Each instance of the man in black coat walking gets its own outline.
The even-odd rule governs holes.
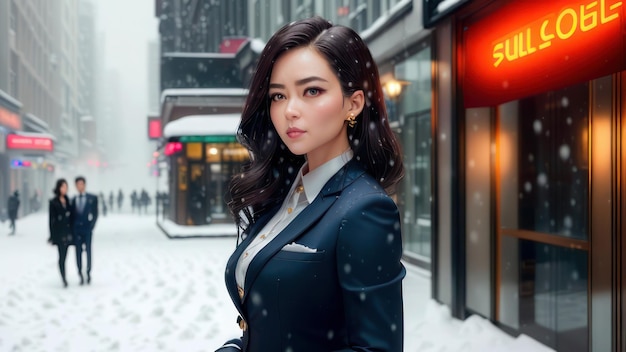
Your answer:
[[[11,235],[15,234],[16,227],[15,222],[17,216],[20,203],[19,196],[19,192],[16,190],[13,195],[9,197],[7,207],[8,215],[10,222],[11,233],[9,234]]]
[[[75,179],[76,188],[79,194],[73,198],[71,205],[73,216],[73,230],[75,242],[77,264],[81,286],[84,282],[82,271],[82,253],[84,248],[87,256],[87,283],[91,283],[92,254],[91,247],[93,230],[95,226],[98,216],[98,200],[97,196],[86,192],[85,189],[86,181],[84,177],[80,176]]]

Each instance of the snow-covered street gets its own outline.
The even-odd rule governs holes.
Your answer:
[[[213,351],[227,339],[241,335],[236,320],[237,314],[227,294],[223,279],[225,263],[235,245],[235,237],[182,239],[170,240],[156,227],[154,215],[110,214],[99,219],[93,238],[93,258],[92,281],[90,285],[79,286],[74,248],[70,247],[66,264],[69,287],[63,288],[57,265],[57,248],[48,244],[47,214],[39,213],[18,220],[16,236],[8,236],[8,223],[0,224],[0,351]],[[430,280],[428,274],[410,266],[404,283],[406,351],[552,351],[525,336],[515,339],[505,334],[482,318],[472,317],[464,322],[450,318],[447,308],[430,300]]]

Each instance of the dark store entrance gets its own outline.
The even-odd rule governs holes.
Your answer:
[[[540,94],[500,105],[498,109],[500,144],[500,228],[498,232],[499,276],[499,319],[502,323],[534,338],[549,346],[565,351],[587,351],[588,340],[589,218],[589,171],[588,146],[590,99],[589,84],[585,83],[563,89]]]

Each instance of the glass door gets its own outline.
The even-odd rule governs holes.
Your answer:
[[[190,162],[189,190],[188,191],[188,212],[190,221],[189,225],[202,225],[210,223],[211,219],[208,213],[208,207],[206,193],[207,195],[206,178],[206,165],[201,161],[199,162]]]
[[[496,319],[505,326],[530,336],[559,351],[588,351],[589,322],[589,242],[590,238],[589,217],[589,134],[590,90],[588,82],[556,91],[548,92],[500,105],[497,110],[498,137],[498,203]]]

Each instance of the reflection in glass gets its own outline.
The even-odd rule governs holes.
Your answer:
[[[502,182],[502,224],[504,228],[528,230],[582,239],[588,239],[588,127],[589,93],[588,84],[585,83],[560,90],[537,95],[517,101],[504,104],[499,107],[501,144],[500,155]]]
[[[394,67],[394,75],[396,80],[403,82],[400,96],[393,99],[389,98],[388,107],[390,123],[397,123],[402,124],[402,143],[404,155],[405,171],[405,176],[400,194],[400,205],[403,221],[403,235],[405,239],[405,252],[416,257],[420,262],[430,263],[431,251],[431,204],[432,200],[431,185],[431,155],[432,151],[431,108],[432,91],[431,82],[431,49],[425,42],[418,52],[413,55],[409,56]]]
[[[225,221],[228,217],[228,209],[226,204],[228,201],[228,188],[230,180],[233,174],[240,172],[242,163],[248,160],[248,151],[236,142],[230,142],[228,143],[205,143],[205,148],[206,162],[209,166],[207,178],[208,186],[205,196],[207,200],[211,221]]]
[[[588,168],[589,84],[586,83],[540,94],[498,106],[499,129],[498,133],[500,218],[499,249],[500,254],[498,321],[547,345],[561,351],[588,351],[589,314],[588,303],[588,251],[580,249],[572,249],[567,238],[588,240],[589,224],[588,199],[589,195]],[[558,246],[545,243],[564,242]],[[534,239],[522,239],[514,236]]]
[[[503,235],[501,246],[502,254],[501,259],[500,322],[534,338],[547,345],[561,351],[588,351],[588,260],[586,251],[555,246],[511,237]]]
[[[431,256],[431,159],[430,114],[408,117],[405,123],[406,132],[403,136],[403,143],[405,156],[404,161],[406,167],[403,188],[401,193],[404,228],[403,233],[405,240],[405,250],[423,257],[422,260],[429,261]]]
[[[465,281],[466,289],[465,296],[467,308],[486,317],[493,317],[492,305],[493,297],[493,281],[491,256],[492,250],[492,225],[495,219],[492,219],[492,153],[492,108],[473,108],[466,110],[465,119],[465,195],[465,220],[466,276]]]

